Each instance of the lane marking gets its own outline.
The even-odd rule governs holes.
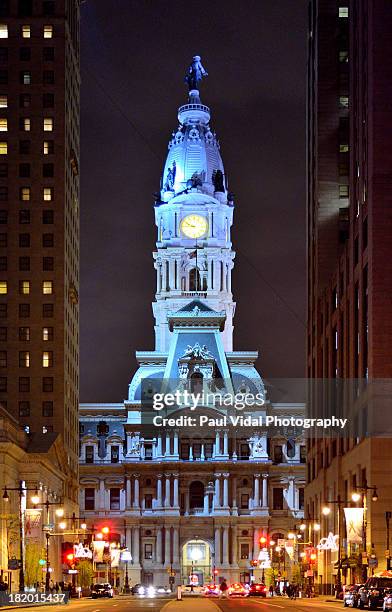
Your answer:
[[[273,607],[276,607],[281,609],[285,609],[285,607],[277,604],[273,604],[268,602],[255,601],[255,603],[257,603],[261,605],[265,605]],[[252,598],[248,598],[246,599],[250,599]]]

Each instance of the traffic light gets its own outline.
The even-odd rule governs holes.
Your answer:
[[[101,530],[104,535],[108,535],[110,531],[110,528],[107,526],[103,526]]]
[[[67,567],[72,567],[74,564],[75,560],[74,547],[72,543],[68,542],[64,542],[63,544],[62,542],[62,560],[63,564],[69,566]]]
[[[216,576],[219,574],[219,570],[215,569],[213,573],[214,573],[215,577]]]
[[[259,538],[259,542],[262,548],[264,548],[268,546],[268,538],[264,535]]]

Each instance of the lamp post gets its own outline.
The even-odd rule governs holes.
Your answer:
[[[46,500],[43,504],[46,510],[46,524],[47,530],[45,530],[46,540],[46,562],[45,585],[45,591],[48,592],[50,587],[50,552],[49,548],[50,536],[50,506],[60,506],[62,502],[58,501],[49,501],[49,495],[46,490]],[[63,517],[64,511],[61,507],[56,510],[56,515],[59,517]],[[39,496],[37,495],[35,500],[32,499],[34,506],[39,505]]]
[[[317,518],[312,517],[308,517],[299,525],[299,530],[303,533],[307,532],[307,542],[301,542],[301,544],[306,545],[313,547],[313,537],[312,533],[315,532],[315,533],[320,532],[321,526]],[[311,553],[308,559],[308,572],[314,573],[314,570],[312,568],[313,562],[315,562],[317,557],[312,559],[313,555]],[[309,581],[309,586],[313,589],[314,580],[314,576],[308,575]]]
[[[10,487],[4,486],[3,493],[3,501],[7,503],[9,500],[9,491],[17,491],[19,496],[19,543],[20,557],[19,580],[19,591],[23,592],[25,587],[24,566],[24,539],[23,512],[22,501],[25,496],[25,492],[30,491],[34,491],[32,498],[33,506],[39,500],[39,496],[37,488],[31,488],[24,486],[23,480],[21,480],[18,487]]]
[[[362,497],[363,514],[362,523],[363,547],[363,551],[367,558],[367,492],[372,490],[372,501],[375,502],[378,500],[377,488],[374,486],[362,485],[364,486],[356,487],[356,489],[352,495],[352,500],[357,503]],[[362,579],[365,583],[367,579],[367,564],[362,564]]]
[[[392,512],[388,511],[385,512],[386,526],[386,548],[387,552],[386,565],[386,569],[389,571],[391,568],[391,558],[389,546],[390,542],[390,520],[392,517]]]
[[[343,506],[351,502],[351,500],[342,500],[339,494],[336,500],[329,500],[325,502],[326,506],[323,507],[322,512],[325,517],[329,515],[331,510],[327,505],[336,505],[338,510],[337,515],[338,537],[338,564],[336,580],[336,593],[335,595],[337,599],[342,588],[341,569],[341,514],[342,516],[341,510]]]

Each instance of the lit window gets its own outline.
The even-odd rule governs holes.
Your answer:
[[[22,37],[25,38],[30,38],[31,36],[31,30],[30,25],[23,25],[22,28]]]
[[[342,153],[347,153],[349,150],[349,145],[347,144],[340,144],[339,147],[339,152]]]
[[[44,120],[43,127],[44,131],[53,131],[53,118],[44,118]]]
[[[53,327],[43,327],[42,330],[42,340],[45,341],[52,341],[53,339]]]
[[[30,352],[28,351],[23,351],[19,352],[19,367],[26,367],[26,368],[30,367]]]
[[[7,294],[8,290],[8,288],[7,281],[0,281],[0,294]]]
[[[42,367],[46,368],[51,367],[52,367],[53,363],[53,353],[50,351],[44,351],[42,354]]]
[[[8,38],[8,26],[5,24],[0,24],[0,38]]]
[[[29,118],[23,118],[23,130],[26,131],[30,131],[31,129],[31,119]]]
[[[8,131],[8,122],[7,118],[0,118],[0,131]]]
[[[8,152],[8,143],[3,141],[4,142],[0,142],[0,155],[6,155]]]
[[[342,108],[348,108],[349,106],[349,97],[347,96],[340,96],[339,99],[339,106]]]
[[[9,96],[1,94],[3,95],[0,95],[0,108],[7,108],[8,106],[8,97]]]
[[[51,201],[53,196],[53,189],[50,187],[45,187],[43,190],[43,197],[44,201]]]
[[[53,292],[53,282],[51,281],[43,281],[42,286],[42,290],[43,294],[52,294]]]
[[[23,281],[19,281],[19,289],[20,293],[26,295],[30,294],[30,281],[26,280],[21,280]]]
[[[339,7],[339,18],[348,18],[348,7]]]
[[[43,152],[45,155],[52,154],[53,154],[54,150],[54,142],[52,141],[44,141],[43,146]]]
[[[31,197],[31,191],[30,187],[22,187],[20,192],[21,200],[24,201],[30,201]]]
[[[31,84],[31,72],[29,71],[24,71],[22,74],[22,84],[27,85]]]
[[[347,185],[339,185],[339,198],[348,198],[349,196],[349,186]]]
[[[343,50],[339,51],[339,62],[342,63],[346,63],[349,61],[348,52],[347,50]]]
[[[45,25],[44,27],[43,34],[44,38],[52,38],[53,36],[53,26],[51,25]]]

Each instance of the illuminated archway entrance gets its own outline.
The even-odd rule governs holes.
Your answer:
[[[185,543],[182,548],[181,563],[181,568],[182,584],[191,584],[191,578],[193,575],[193,584],[196,586],[201,586],[209,582],[213,579],[212,574],[212,558],[210,545],[206,540],[192,539]]]

